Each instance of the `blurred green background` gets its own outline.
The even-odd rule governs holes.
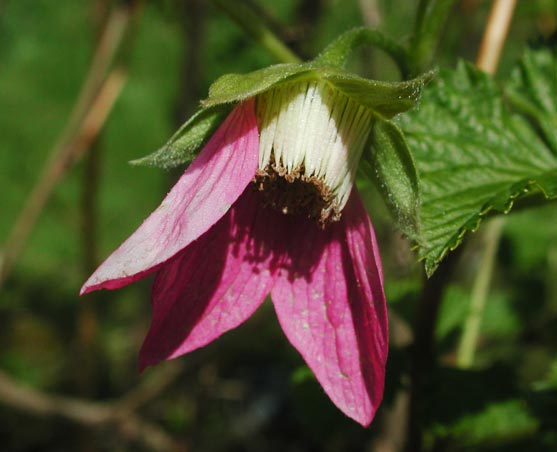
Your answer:
[[[118,400],[140,385],[133,412],[143,434],[122,421],[76,422],[41,409],[41,399],[11,400],[14,391],[0,375],[0,451],[147,450],[162,447],[168,438],[185,451],[399,451],[405,436],[411,332],[423,283],[421,266],[397,231],[373,188],[365,181],[360,181],[379,237],[391,317],[391,347],[384,402],[371,428],[363,429],[336,410],[282,334],[269,302],[247,323],[206,348],[137,375],[137,352],[150,321],[149,280],[121,290],[78,298],[79,288],[94,266],[130,234],[158,204],[178,174],[131,166],[127,162],[158,149],[205,95],[212,80],[227,72],[245,72],[277,62],[208,0],[163,0],[145,2],[134,10],[132,28],[120,59],[127,67],[127,81],[89,155],[71,168],[53,193],[0,293],[0,370],[25,387],[96,403]],[[438,367],[427,377],[423,423],[425,448],[437,451],[469,451],[557,450],[557,208],[553,205],[510,215],[505,223],[474,366],[466,371],[455,366],[455,356],[483,243],[472,235],[464,246],[444,298],[436,331]],[[100,30],[114,2],[62,0],[2,0],[0,4],[0,241],[4,242],[68,118],[89,67]],[[260,0],[251,2],[278,36],[303,57],[311,57],[340,32],[366,23],[403,42],[411,29],[417,0]],[[435,64],[452,68],[459,57],[474,61],[491,2],[486,0],[458,0],[446,25]],[[527,44],[555,31],[557,2],[550,0],[519,0],[497,76],[504,78]],[[355,70],[378,79],[397,79],[396,68],[382,53],[366,49],[351,62]]]

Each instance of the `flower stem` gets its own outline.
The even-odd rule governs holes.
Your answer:
[[[249,35],[254,39],[272,55],[279,61],[283,63],[300,63],[301,59],[291,50],[267,27],[263,23],[250,7],[246,3],[241,1],[221,0],[211,0],[217,6],[235,22]]]

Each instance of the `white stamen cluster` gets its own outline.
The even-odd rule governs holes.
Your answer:
[[[257,113],[260,129],[259,174],[265,175],[271,172],[291,182],[295,180],[311,184],[317,187],[326,203],[321,214],[322,223],[338,220],[347,201],[354,183],[358,164],[371,127],[372,113],[367,109],[323,81],[288,82],[257,97]]]

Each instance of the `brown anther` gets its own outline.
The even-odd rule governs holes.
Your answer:
[[[272,163],[263,170],[257,170],[253,183],[256,189],[264,194],[265,204],[287,215],[303,215],[315,221],[323,228],[327,225],[340,219],[340,213],[330,189],[323,181],[314,176],[305,176],[303,167],[291,171]]]

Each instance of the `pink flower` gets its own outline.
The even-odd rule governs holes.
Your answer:
[[[82,294],[102,288],[114,289],[127,285],[156,271],[152,294],[152,323],[140,353],[140,369],[200,348],[247,320],[270,293],[281,326],[289,341],[300,353],[331,400],[348,416],[365,426],[371,422],[382,398],[388,345],[387,318],[380,258],[372,225],[357,191],[353,187],[356,168],[371,125],[371,116],[345,99],[338,99],[321,83],[297,83],[278,88],[237,105],[160,205],[128,239],[98,268],[81,289]]]

